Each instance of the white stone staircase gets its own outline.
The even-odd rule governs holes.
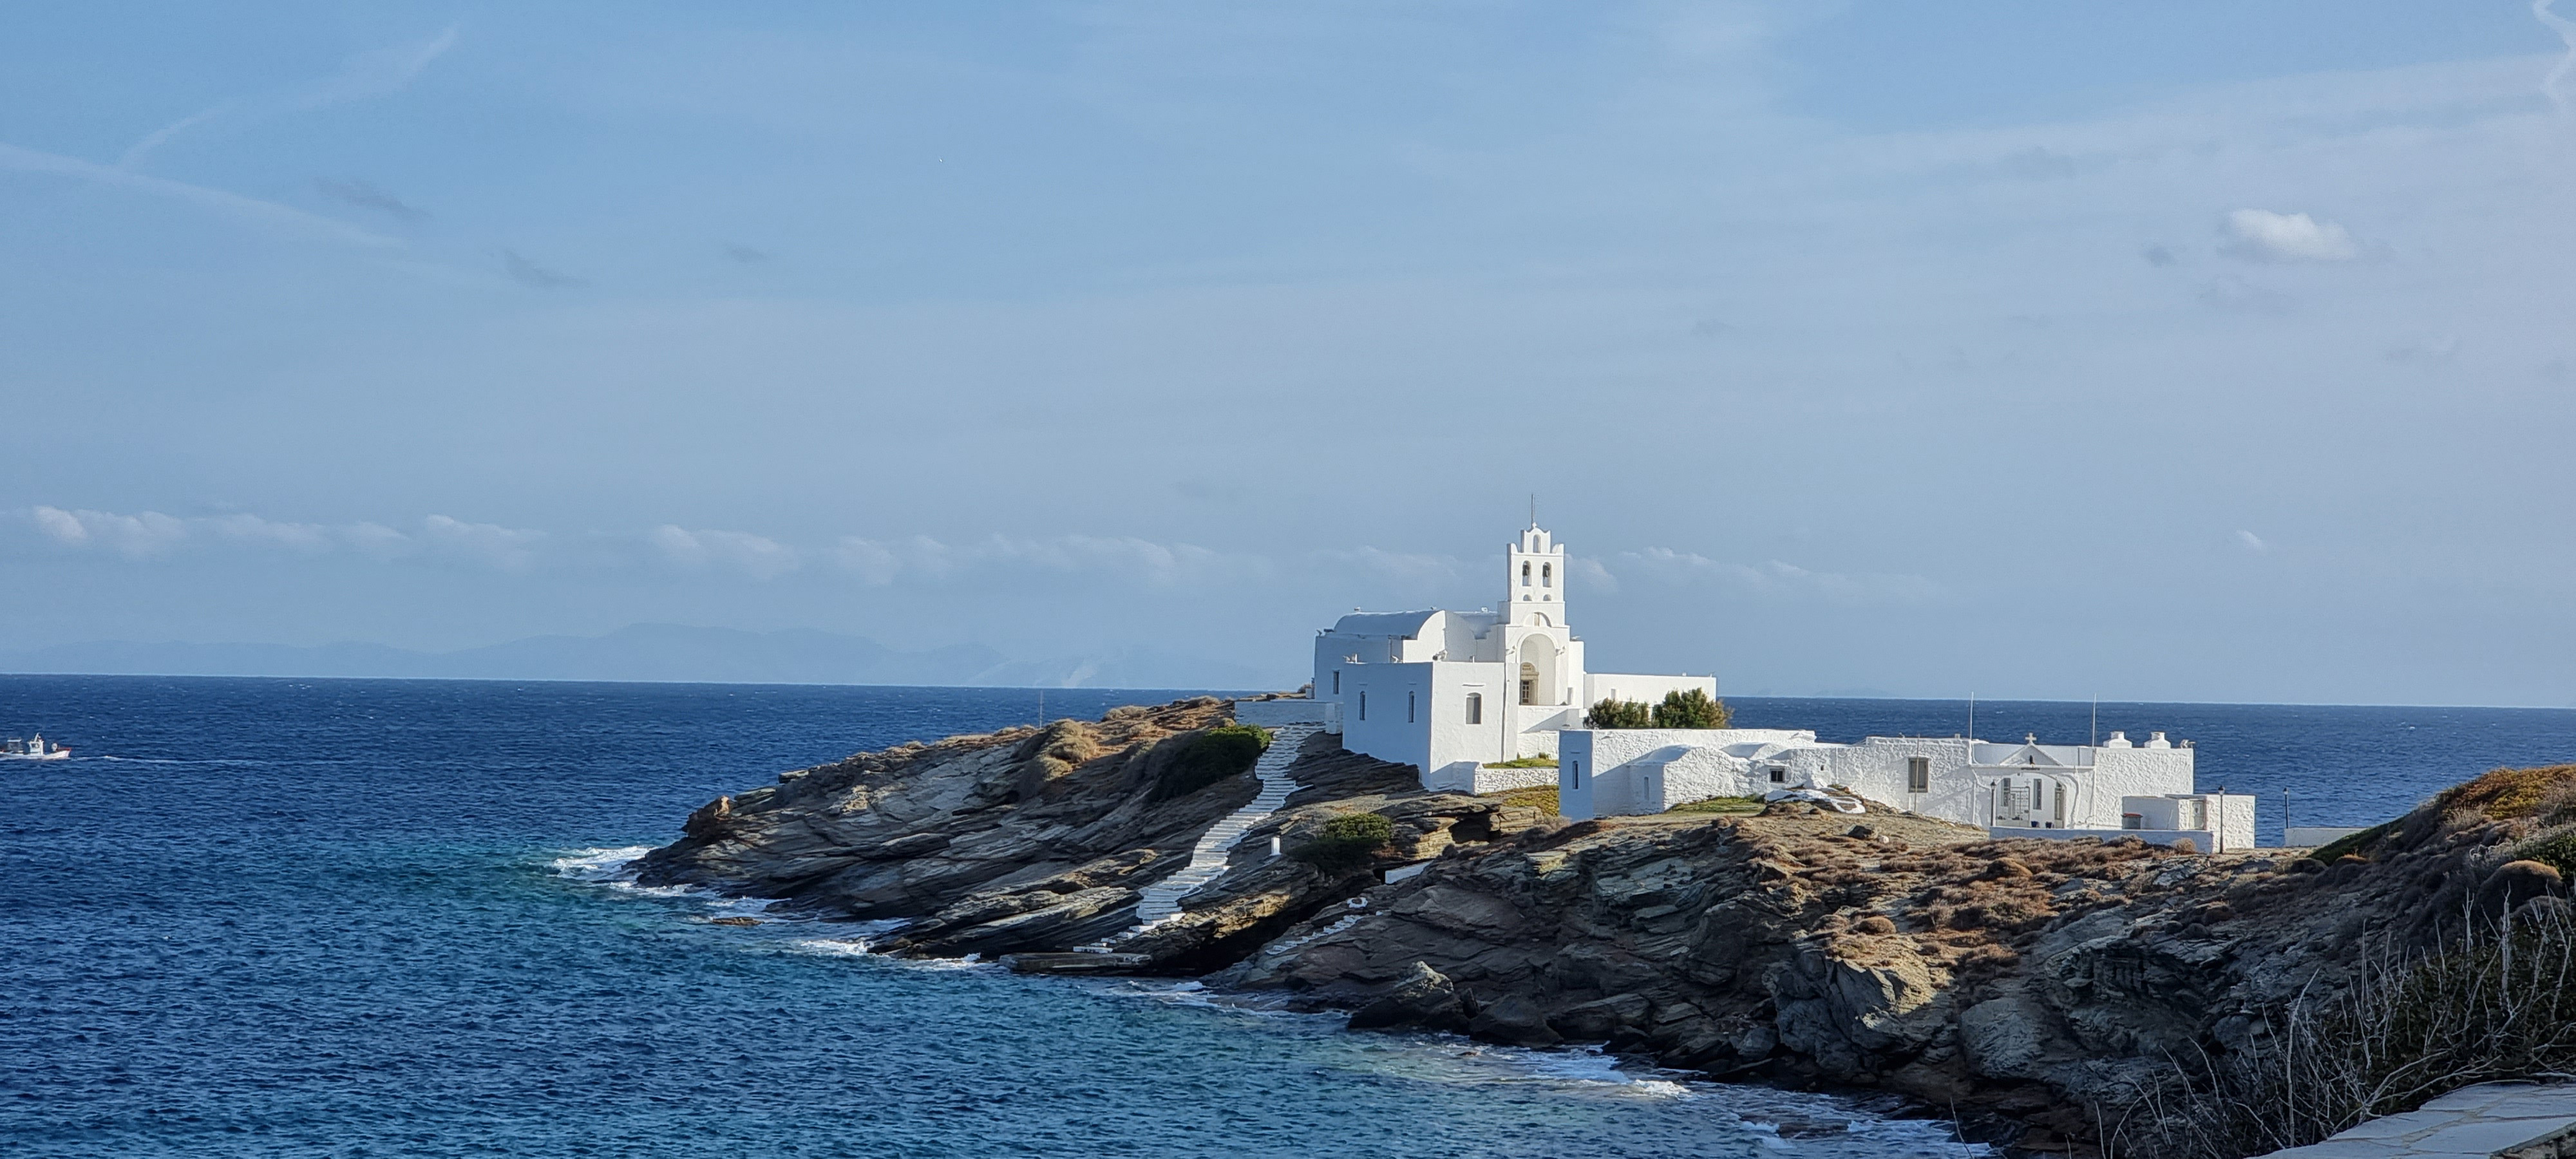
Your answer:
[[[1179,870],[1140,891],[1136,925],[1079,949],[1088,952],[1106,952],[1117,943],[1172,919],[1180,912],[1179,901],[1224,873],[1228,867],[1227,852],[1250,830],[1273,815],[1300,786],[1287,775],[1305,741],[1319,731],[1320,724],[1283,724],[1270,729],[1272,739],[1251,770],[1261,788],[1253,799],[1209,828],[1196,842],[1189,861]]]

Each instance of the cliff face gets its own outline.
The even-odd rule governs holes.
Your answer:
[[[2124,1107],[2172,1074],[2172,1059],[2240,1050],[2266,1032],[2265,1012],[2340,987],[2365,947],[2430,947],[2460,915],[2559,902],[2556,876],[2510,854],[2543,828],[2576,821],[2576,808],[2448,796],[2332,866],[2264,851],[2205,856],[2126,841],[1988,840],[1982,831],[1874,807],[1863,817],[1782,802],[1755,816],[1673,815],[1576,824],[1495,799],[1419,792],[1412,770],[1344,752],[1317,736],[1290,770],[1304,788],[1232,850],[1226,872],[1183,900],[1179,917],[1116,944],[1123,968],[1195,975],[1302,1007],[1352,1009],[1355,1027],[1436,1027],[1529,1046],[1591,1040],[1713,1075],[1887,1088],[2010,1127],[2024,1147],[2047,1150],[2094,1134],[2097,1109]],[[918,956],[1064,951],[1128,929],[1141,888],[1177,870],[1199,834],[1256,792],[1248,774],[1174,794],[1172,772],[1194,735],[1224,720],[1222,702],[1204,700],[860,755],[698,809],[680,842],[647,855],[642,880],[777,898],[836,918],[909,920],[885,949]],[[1355,857],[1308,857],[1329,819],[1356,811],[1387,817],[1392,837]],[[1418,876],[1380,885],[1380,872],[1420,865]],[[1268,857],[1274,833],[1292,856]]]
[[[882,947],[893,953],[942,956],[1067,951],[1134,925],[1140,890],[1186,865],[1198,834],[1251,799],[1259,786],[1247,772],[1174,793],[1175,773],[1195,736],[1226,721],[1225,702],[1205,698],[1152,708],[1121,708],[1096,723],[1068,721],[899,747],[781,776],[779,784],[719,799],[690,814],[680,841],[647,854],[638,867],[644,885],[702,885],[735,895],[783,899],[799,909],[850,920],[904,919],[909,923]],[[1326,867],[1295,858],[1267,859],[1270,835],[1301,847],[1335,814],[1372,810],[1392,819],[1395,837],[1379,855],[1410,860],[1435,855],[1460,840],[1487,841],[1539,822],[1538,811],[1475,798],[1419,792],[1410,769],[1343,752],[1330,738],[1317,738],[1294,766],[1302,790],[1232,850],[1235,870],[1194,898],[1184,914],[1122,949],[1149,955],[1148,968],[1177,973],[1224,965],[1294,921],[1374,883],[1373,859]]]

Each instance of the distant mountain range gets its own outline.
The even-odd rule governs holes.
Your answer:
[[[863,637],[804,630],[766,632],[640,623],[598,637],[538,636],[452,652],[426,652],[358,642],[306,647],[267,644],[94,642],[0,653],[0,671],[17,673],[570,680],[677,682],[1259,689],[1277,686],[1279,677],[1239,663],[1133,648],[1094,655],[1032,660],[1014,659],[977,644],[904,652]]]

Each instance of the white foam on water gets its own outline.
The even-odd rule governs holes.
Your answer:
[[[875,954],[875,943],[886,934],[902,929],[910,923],[902,918],[852,923],[850,936],[829,938],[801,938],[788,944],[790,949],[799,952],[836,957],[861,957]]]
[[[583,849],[554,859],[550,863],[557,875],[575,880],[601,883],[632,880],[635,874],[633,864],[654,847],[648,846],[630,846],[624,847]]]
[[[599,886],[620,895],[697,903],[710,917],[759,917],[766,921],[808,921],[809,916],[772,913],[776,900],[727,896],[706,887],[690,885],[648,886],[636,883],[637,863],[653,846],[583,848],[549,862],[556,875],[564,879]]]

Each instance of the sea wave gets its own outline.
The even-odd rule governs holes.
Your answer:
[[[558,875],[575,880],[591,882],[632,881],[635,875],[634,864],[651,850],[653,846],[634,846],[582,849],[551,860],[550,864]]]
[[[628,896],[695,903],[704,918],[757,917],[764,921],[808,921],[812,918],[774,914],[775,900],[728,896],[708,887],[693,885],[649,886],[637,882],[637,862],[655,847],[641,846],[597,847],[574,850],[547,862],[555,876]]]

